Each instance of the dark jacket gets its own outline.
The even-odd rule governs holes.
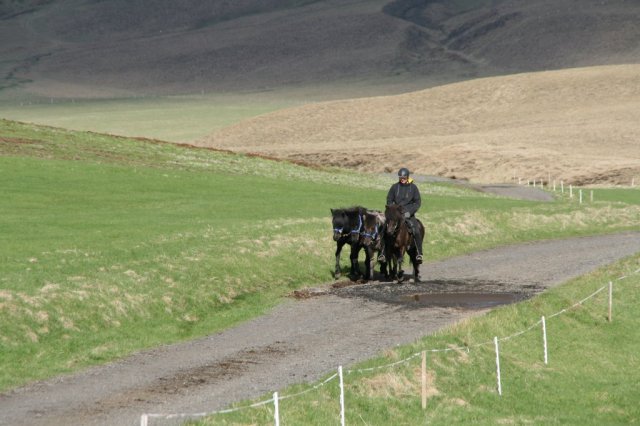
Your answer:
[[[390,189],[387,196],[387,205],[397,204],[401,206],[413,216],[419,209],[421,205],[421,200],[420,193],[416,185],[415,185],[411,179],[407,184],[402,184],[399,182],[395,183]]]

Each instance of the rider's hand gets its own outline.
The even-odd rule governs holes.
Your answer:
[[[405,212],[404,215],[404,217],[408,219],[411,216],[409,212]]]

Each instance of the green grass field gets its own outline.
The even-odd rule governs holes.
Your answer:
[[[206,136],[216,130],[247,118],[300,103],[294,100],[285,101],[275,100],[259,94],[250,96],[234,95],[170,96],[162,97],[71,100],[34,98],[27,100],[0,100],[0,117],[13,120],[53,126],[69,129],[91,131],[124,136],[134,136],[145,135],[146,137],[175,142],[187,142]]]
[[[310,169],[291,164],[213,151],[18,123],[0,119],[0,264],[0,389],[106,362],[143,348],[206,335],[265,312],[294,289],[332,281],[334,243],[331,238],[329,208],[358,204],[381,209],[389,183],[384,177],[333,170]],[[616,193],[614,202],[603,201],[582,205],[563,199],[555,203],[537,203],[503,199],[444,185],[421,184],[425,203],[420,215],[429,230],[426,243],[427,258],[436,259],[499,245],[531,240],[637,229],[640,217],[640,207],[635,192]]]

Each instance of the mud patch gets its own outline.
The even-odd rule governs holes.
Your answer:
[[[115,408],[123,409],[128,407],[132,401],[155,404],[160,403],[172,395],[184,395],[196,388],[229,380],[249,373],[260,365],[268,364],[268,360],[281,357],[285,354],[296,351],[282,341],[271,345],[244,350],[217,362],[183,369],[170,375],[158,378],[144,386],[132,388],[112,395],[101,400],[91,407],[85,407],[82,414],[89,417],[104,413]]]
[[[303,288],[305,289],[296,290],[292,292],[289,296],[297,299],[307,299],[313,297],[325,295],[329,293],[329,291],[325,289],[319,288]]]
[[[544,290],[544,286],[534,283],[529,284],[469,279],[467,280],[434,280],[417,283],[409,283],[399,284],[375,282],[354,286],[332,288],[331,293],[341,297],[349,297],[362,298],[383,303],[403,306],[410,308],[441,307],[475,310],[490,308],[496,306],[513,303],[528,299]]]

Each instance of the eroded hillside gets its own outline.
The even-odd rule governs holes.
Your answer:
[[[640,65],[582,68],[488,78],[442,86],[407,94],[328,102],[283,110],[251,119],[219,131],[199,143],[203,145],[305,161],[312,163],[381,172],[394,170],[401,164],[416,172],[488,182],[505,182],[519,177],[523,179],[561,179],[567,182],[628,184],[640,171]]]

